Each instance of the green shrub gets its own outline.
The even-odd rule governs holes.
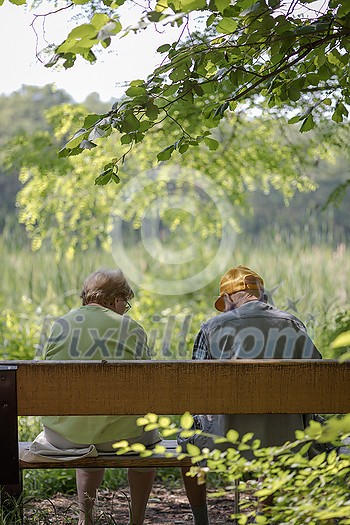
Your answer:
[[[249,501],[243,501],[239,510],[250,509],[230,517],[237,517],[239,525],[245,525],[250,517],[255,517],[254,523],[262,525],[287,523],[291,525],[332,525],[336,519],[339,525],[350,524],[350,501],[349,497],[350,465],[350,454],[339,453],[337,447],[350,437],[350,414],[340,418],[332,418],[323,425],[313,420],[305,431],[296,431],[296,441],[278,447],[260,448],[260,442],[250,433],[240,437],[235,430],[230,430],[225,437],[211,436],[220,449],[200,449],[192,444],[187,444],[187,453],[183,453],[178,446],[178,459],[190,456],[193,464],[189,473],[198,478],[198,483],[204,483],[208,473],[219,473],[226,482],[226,487],[212,495],[217,496],[236,490],[250,492]],[[158,417],[154,414],[149,414],[138,421],[147,431],[157,427],[165,436],[175,429],[175,424],[163,417]],[[176,429],[184,437],[189,437],[202,431],[191,430],[193,419],[187,412],[181,419],[181,428]],[[329,452],[323,452],[317,455],[309,453],[317,444],[334,443],[334,448]],[[120,442],[117,453],[122,454],[136,449],[141,450],[139,444],[126,447]],[[273,497],[273,504],[264,505],[262,514],[257,514],[261,503],[269,497]],[[243,456],[246,451],[253,452],[253,459],[249,460]],[[158,444],[153,452],[158,453],[164,452],[164,447]],[[149,456],[152,452],[145,450],[141,455]]]

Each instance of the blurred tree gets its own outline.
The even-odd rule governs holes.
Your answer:
[[[21,89],[8,95],[2,94],[0,96],[0,182],[0,232],[7,220],[12,221],[12,217],[15,211],[15,205],[16,195],[22,186],[18,179],[18,174],[20,167],[20,162],[15,159],[12,165],[5,168],[4,159],[7,154],[6,143],[18,133],[32,138],[40,129],[44,134],[50,130],[50,125],[45,116],[45,111],[49,108],[67,103],[73,103],[72,97],[63,90],[57,90],[52,83],[43,87],[23,85]],[[88,111],[106,111],[110,103],[101,102],[97,93],[93,93],[85,100]],[[42,155],[46,152],[47,146],[52,144],[49,138],[49,132],[45,148],[40,149]],[[56,156],[56,150],[51,153]],[[61,142],[59,148],[65,143]]]
[[[121,168],[119,174],[125,184],[117,188],[113,185],[91,191],[91,175],[97,171],[100,164],[104,164],[107,171],[115,146],[112,136],[95,152],[85,151],[83,155],[58,159],[56,152],[85,112],[84,106],[64,104],[45,111],[50,131],[40,130],[31,135],[19,133],[7,146],[7,166],[17,166],[23,187],[18,196],[18,203],[20,207],[20,221],[24,223],[33,241],[33,248],[38,249],[46,238],[58,249],[77,248],[87,249],[91,242],[106,245],[109,235],[109,220],[111,214],[134,226],[136,230],[140,227],[145,212],[155,198],[162,199],[163,221],[171,231],[176,231],[178,225],[185,222],[181,210],[167,211],[167,204],[173,198],[175,189],[184,198],[187,194],[195,206],[199,204],[198,219],[189,225],[191,236],[195,231],[204,238],[216,231],[219,238],[222,226],[212,207],[220,209],[220,200],[230,202],[230,212],[227,221],[237,228],[242,214],[247,206],[247,195],[249,190],[261,189],[266,192],[272,187],[279,191],[288,201],[296,191],[306,191],[316,188],[307,175],[307,171],[314,163],[314,142],[308,139],[290,144],[281,132],[280,123],[257,117],[248,120],[244,115],[226,115],[216,130],[214,138],[195,149],[180,154],[176,152],[172,166],[163,163],[157,166],[155,153],[159,147],[167,143],[172,128],[166,123],[155,141],[153,132],[147,135],[136,152],[131,154]],[[124,196],[116,207],[113,203],[116,197],[136,174],[140,185],[126,201]],[[209,189],[206,197],[206,180],[212,182],[215,194]],[[159,172],[163,175],[163,181],[152,175]],[[176,183],[174,191],[169,185]],[[129,146],[124,144],[125,152]]]

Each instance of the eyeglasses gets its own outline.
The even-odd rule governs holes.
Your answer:
[[[117,296],[115,300],[119,301],[123,301],[124,303],[124,313],[128,312],[131,308],[131,305],[124,297],[120,296],[118,298]],[[113,303],[110,304],[114,304],[114,301]]]
[[[131,304],[127,301],[125,299],[125,308],[124,313],[128,312],[131,308]]]

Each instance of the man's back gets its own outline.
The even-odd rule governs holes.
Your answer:
[[[193,359],[320,359],[321,355],[307,334],[306,329],[302,322],[290,313],[282,311],[266,303],[257,300],[248,302],[238,308],[223,313],[211,319],[202,325],[194,346]],[[230,428],[237,430],[241,436],[249,432],[253,432],[255,438],[261,439],[261,447],[279,445],[295,439],[295,430],[304,428],[311,416],[300,414],[226,414],[215,416],[207,416],[205,432],[224,436]],[[235,404],[233,398],[232,403],[233,409]],[[208,441],[207,446],[213,446]]]
[[[202,335],[206,340],[208,353],[206,357],[197,355],[195,343],[193,358],[222,359],[318,359],[322,357],[307,334],[306,329],[302,322],[290,313],[282,311],[266,303],[257,300],[248,302],[238,308],[221,314],[207,321],[202,327],[197,339]]]

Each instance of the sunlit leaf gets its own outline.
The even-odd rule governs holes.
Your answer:
[[[235,32],[237,28],[237,22],[234,20],[230,18],[223,18],[219,23],[216,28],[219,33],[228,34]]]
[[[180,420],[180,426],[185,430],[190,430],[194,422],[193,418],[189,412],[185,412],[182,416]]]
[[[347,331],[342,333],[338,336],[335,339],[331,344],[331,348],[338,348],[345,347],[350,345],[350,331]]]

